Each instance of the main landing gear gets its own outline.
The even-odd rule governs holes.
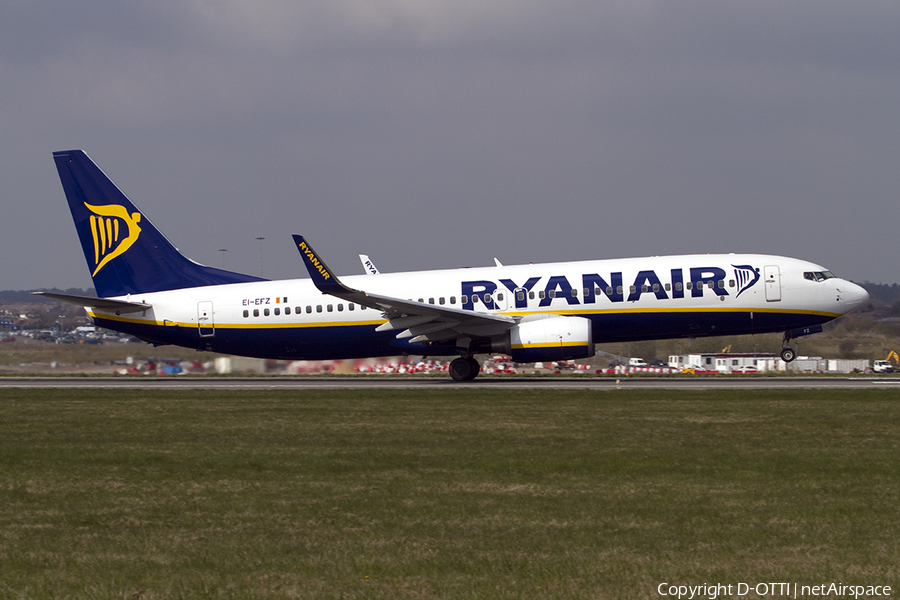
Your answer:
[[[782,346],[781,357],[784,362],[789,363],[793,361],[796,357],[796,353],[790,345],[790,339],[788,336],[788,332],[786,332],[783,339]]]
[[[456,381],[471,381],[480,373],[480,366],[476,360],[470,356],[462,356],[453,360],[449,366],[449,372],[452,379]]]

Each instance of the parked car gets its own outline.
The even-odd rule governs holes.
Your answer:
[[[758,373],[757,367],[750,365],[745,365],[732,370],[732,374],[751,374]]]

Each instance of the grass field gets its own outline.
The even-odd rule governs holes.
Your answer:
[[[670,392],[621,390],[605,392],[387,391],[247,392],[243,393],[127,391],[0,391],[0,598],[497,598],[658,598],[657,585],[751,582],[841,583],[900,587],[900,397],[894,392]]]

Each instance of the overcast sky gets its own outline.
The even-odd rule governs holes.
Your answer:
[[[900,282],[900,34],[900,2],[775,1],[361,0],[274,1],[156,0],[152,2],[5,0],[0,7],[0,193],[2,197],[0,290],[92,286],[51,156],[52,151],[82,147],[183,253],[202,263],[259,275],[262,241],[262,275],[271,279],[307,276],[289,236],[302,233],[338,274],[363,273],[356,254],[367,253],[384,272],[492,264],[495,256],[506,264],[683,253],[762,252],[808,259],[854,281]]]

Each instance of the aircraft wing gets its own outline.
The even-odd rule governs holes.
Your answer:
[[[61,294],[46,292],[32,292],[32,294],[42,296],[85,307],[119,311],[121,313],[138,312],[150,309],[153,305],[145,303],[133,302],[84,296]]]
[[[315,285],[322,292],[372,309],[381,310],[388,322],[377,327],[376,331],[399,331],[397,339],[411,338],[409,342],[443,342],[459,338],[488,337],[499,335],[516,325],[517,320],[511,316],[481,313],[369,293],[351,288],[343,284],[323,262],[302,236],[294,235],[294,240]]]

